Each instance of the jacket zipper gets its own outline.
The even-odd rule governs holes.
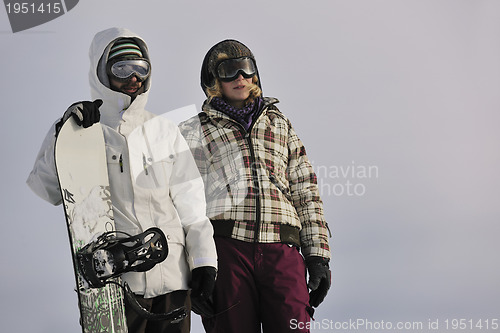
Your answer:
[[[258,114],[256,115],[255,119],[251,124],[245,136],[246,136],[250,150],[251,159],[251,163],[252,174],[254,178],[254,186],[256,186],[257,193],[256,202],[256,228],[254,238],[254,242],[257,243],[259,239],[261,228],[261,211],[260,184],[257,172],[257,168],[253,166],[256,162],[255,153],[251,137],[251,132],[255,124],[256,124],[266,108],[269,106],[264,104],[260,110],[258,110]],[[244,129],[243,126],[239,125]]]
[[[247,140],[249,146],[251,161],[250,160],[251,165],[250,166],[252,174],[253,180],[253,184],[257,192],[256,199],[255,198],[256,206],[256,226],[254,234],[254,242],[258,243],[259,238],[261,229],[261,213],[260,182],[258,176],[257,169],[255,165],[256,161],[255,153],[251,137],[251,132],[255,124],[259,119],[263,112],[268,106],[264,105],[257,115],[255,119],[251,124],[251,125],[247,131],[241,124],[236,121],[234,121],[241,129],[242,134]]]
[[[147,134],[145,129],[143,125],[142,130],[145,142],[147,147],[149,157],[150,156],[154,156],[152,152]],[[147,162],[148,160],[151,161],[151,157],[147,158],[145,154],[143,152],[143,164],[145,175],[148,176],[149,174],[148,169],[149,165]],[[156,187],[160,187],[160,184],[154,171],[151,174],[153,180]]]
[[[119,164],[121,173],[125,172],[124,171],[123,166],[123,161],[122,154],[120,154],[119,160]]]
[[[146,176],[148,175],[148,168],[147,170],[148,165],[146,161],[146,157],[144,153],[142,155],[143,168]]]
[[[249,146],[251,159],[251,164],[250,166],[252,174],[253,180],[253,185],[257,191],[255,200],[256,204],[256,226],[254,236],[254,242],[257,243],[259,239],[260,234],[261,220],[260,185],[256,166],[255,165],[256,161],[255,154],[250,133],[251,127],[248,132],[244,135],[247,140]]]

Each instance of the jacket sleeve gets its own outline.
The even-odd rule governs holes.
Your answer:
[[[329,231],[328,226],[324,218],[323,204],[319,194],[316,175],[306,155],[305,147],[295,132],[290,122],[288,120],[289,128],[288,142],[289,156],[289,163],[287,169],[287,173],[292,201],[301,222],[302,228],[300,232],[301,250],[305,257],[314,256],[319,256],[325,258],[330,258],[330,250],[328,242],[328,235]]]
[[[54,205],[58,205],[62,203],[62,198],[59,187],[54,158],[55,136],[55,126],[53,125],[47,134],[42,144],[39,152],[36,158],[33,169],[29,175],[26,182],[33,192],[43,199]]]
[[[173,202],[181,221],[186,237],[186,247],[189,257],[189,262],[192,269],[203,266],[211,266],[217,268],[217,258],[212,225],[206,214],[206,206],[204,188],[204,184],[190,150],[185,140],[181,134],[178,128],[176,128],[175,150],[178,152],[172,171],[170,191]]]

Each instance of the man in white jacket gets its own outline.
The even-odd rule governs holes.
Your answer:
[[[152,312],[168,312],[183,305],[190,309],[189,286],[194,309],[210,309],[208,297],[212,292],[216,275],[217,259],[211,223],[207,217],[203,183],[187,144],[174,123],[144,110],[151,83],[151,67],[147,46],[141,38],[127,29],[111,28],[96,34],[90,48],[90,70],[89,74],[92,102],[80,102],[72,105],[46,136],[27,183],[38,196],[55,205],[62,203],[54,162],[54,145],[57,132],[64,121],[72,117],[85,128],[100,120],[105,135],[109,178],[116,228],[132,235],[138,234],[153,226],[161,228],[168,240],[169,252],[167,259],[147,272],[131,272],[123,274],[123,279],[128,283],[142,305]],[[165,322],[147,321],[138,316],[126,306],[127,324],[131,333],[142,332],[190,332],[190,318],[183,319],[182,323],[169,325]]]

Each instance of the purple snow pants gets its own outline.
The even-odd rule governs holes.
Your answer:
[[[285,244],[277,243],[267,244],[249,243],[221,237],[215,237],[218,256],[218,272],[214,295],[216,317],[209,319],[203,317],[203,322],[206,332],[211,333],[254,333],[261,332],[261,325],[264,332],[309,332],[309,330],[291,329],[298,327],[297,323],[303,323],[302,328],[310,321],[309,310],[309,296],[306,281],[306,270],[303,258],[296,247],[291,247]]]

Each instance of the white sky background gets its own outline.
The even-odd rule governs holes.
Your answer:
[[[0,87],[2,104],[0,142],[3,161],[0,167],[4,178],[1,203],[2,239],[0,243],[0,319],[3,331],[54,333],[79,331],[76,292],[62,207],[54,207],[32,194],[25,182],[46,131],[72,102],[89,99],[88,74],[88,49],[94,33],[112,26],[124,26],[141,35],[149,45],[153,67],[153,82],[147,110],[160,114],[192,103],[200,107],[204,97],[199,84],[201,62],[208,49],[223,38],[236,38],[250,47],[257,58],[264,94],[282,100],[278,107],[290,118],[318,172],[327,218],[334,237],[331,241],[333,256],[333,285],[328,297],[316,313],[316,322],[366,319],[373,322],[422,321],[439,319],[444,332],[444,319],[500,319],[500,267],[498,263],[500,223],[500,1],[430,0],[274,1],[231,2],[82,0],[73,10],[59,18],[25,32],[12,34],[5,10],[0,9],[0,29],[2,76]],[[340,168],[358,171],[372,166],[372,174],[334,174]],[[203,332],[195,315],[192,332]]]

